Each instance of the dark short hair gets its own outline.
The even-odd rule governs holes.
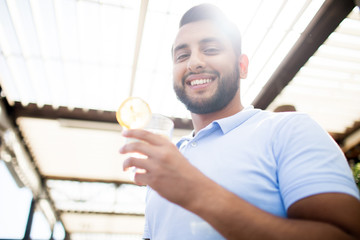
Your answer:
[[[189,23],[204,20],[209,20],[214,22],[214,24],[218,26],[220,30],[224,32],[230,39],[236,55],[240,57],[241,51],[241,35],[239,30],[235,24],[229,20],[223,12],[217,7],[213,5],[209,4],[202,4],[195,6],[188,10],[182,17],[179,24],[179,28]]]

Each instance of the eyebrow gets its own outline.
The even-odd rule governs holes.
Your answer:
[[[200,45],[201,44],[212,42],[221,42],[219,38],[214,37],[210,37],[208,38],[203,39],[200,41]]]
[[[177,46],[173,49],[174,54],[176,51],[186,48],[187,46],[188,48],[188,44],[181,44]]]
[[[199,41],[201,42],[198,43],[203,44],[211,42],[220,42],[220,40],[218,38],[214,37],[208,37],[210,38],[206,38]],[[175,53],[177,51],[185,48],[188,47],[188,44],[181,44],[179,45],[174,48],[173,49],[173,53]]]

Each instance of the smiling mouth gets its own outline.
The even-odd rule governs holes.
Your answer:
[[[212,82],[213,80],[209,78],[205,79],[198,79],[190,81],[188,84],[192,86],[196,86],[206,84]]]

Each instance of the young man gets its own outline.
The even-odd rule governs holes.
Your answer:
[[[318,239],[360,239],[360,209],[359,194],[346,161],[341,151],[329,135],[305,114],[297,113],[273,113],[249,107],[245,108],[241,105],[239,84],[240,78],[246,78],[248,61],[246,56],[241,54],[240,35],[235,26],[216,8],[210,5],[204,4],[192,8],[183,16],[178,33],[173,46],[173,73],[174,89],[178,97],[191,112],[194,126],[193,136],[185,137],[175,146],[165,139],[143,130],[132,130],[124,132],[125,137],[137,138],[143,141],[127,144],[119,151],[122,153],[139,152],[149,157],[145,159],[129,158],[124,162],[124,169],[133,166],[147,170],[135,175],[135,183],[148,185],[146,216],[144,239]]]

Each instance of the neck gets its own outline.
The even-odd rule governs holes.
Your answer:
[[[219,111],[206,114],[201,114],[191,113],[193,125],[194,126],[195,134],[196,134],[202,129],[208,125],[212,122],[216,120],[231,116],[239,112],[244,108],[241,103],[239,94],[236,94],[235,96],[229,104]]]

